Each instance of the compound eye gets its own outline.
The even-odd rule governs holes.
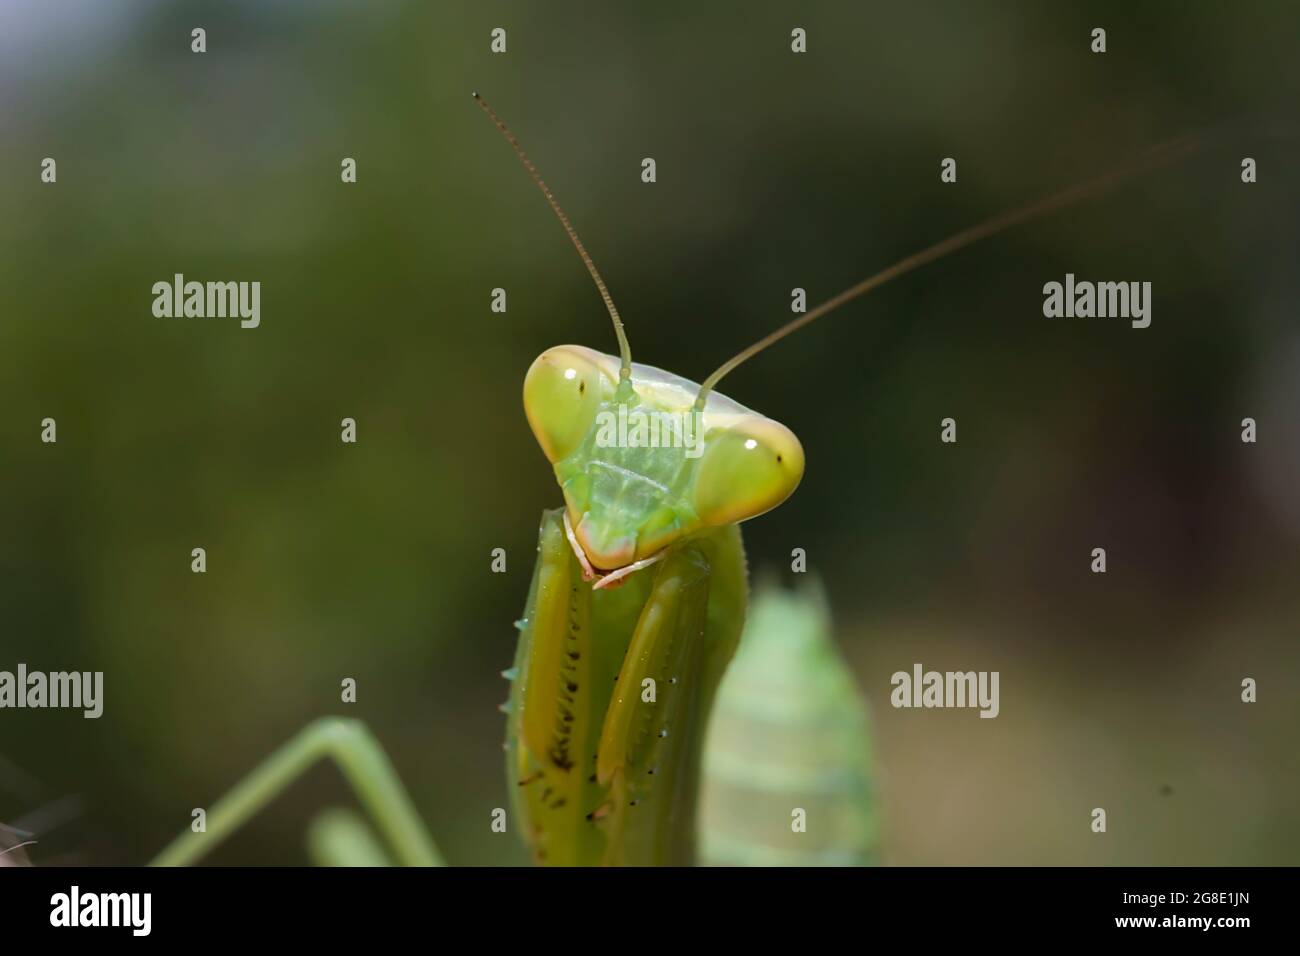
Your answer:
[[[525,413],[534,434],[548,460],[553,464],[567,457],[577,450],[592,428],[600,401],[601,372],[590,358],[568,347],[562,346],[547,350],[534,361],[525,378],[523,392]]]
[[[791,431],[777,422],[756,416],[753,420],[740,423],[715,436],[709,435],[696,477],[694,495],[695,510],[705,524],[714,526],[739,522],[766,512],[783,502],[798,486],[804,470],[804,454],[801,444]]]

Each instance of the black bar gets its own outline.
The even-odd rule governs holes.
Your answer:
[[[76,885],[83,910],[100,906],[99,894],[150,893],[148,939],[216,944],[252,941],[338,944],[407,934],[432,946],[451,945],[466,935],[472,947],[529,946],[575,933],[598,949],[641,930],[646,946],[682,945],[710,930],[729,941],[792,934],[819,948],[844,931],[858,951],[903,935],[930,942],[946,939],[986,942],[1042,939],[1043,935],[1181,942],[1205,938],[1229,945],[1261,930],[1271,936],[1291,923],[1284,909],[1296,877],[1292,869],[1187,868],[1041,869],[781,869],[547,870],[478,868],[401,870],[195,868],[173,870],[4,868],[0,870],[0,910],[5,916],[0,936],[7,947],[37,937],[93,943],[114,938],[133,942],[132,912],[123,910],[118,927],[52,926],[62,893],[71,911],[71,888]]]

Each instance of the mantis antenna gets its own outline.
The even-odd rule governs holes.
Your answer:
[[[1155,146],[1127,165],[1048,197],[981,222],[903,259],[838,294],[772,332],[725,362],[703,381],[694,407],[702,410],[709,393],[722,378],[741,364],[780,340],[843,305],[896,278],[988,237],[1105,191],[1130,177],[1187,156],[1201,146],[1197,137],[1188,136]]]
[[[622,321],[610,294],[594,263],[567,217],[514,135],[479,93],[475,92],[471,95],[493,122],[511,146],[533,180],[545,197],[561,223],[594,281],[612,319],[618,341],[620,354],[620,381],[627,381],[631,374],[631,352]]]

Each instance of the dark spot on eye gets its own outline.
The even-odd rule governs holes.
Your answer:
[[[776,457],[777,462],[781,462],[783,457],[779,454],[777,454]]]
[[[580,394],[585,393],[585,381],[580,381],[579,388]]]

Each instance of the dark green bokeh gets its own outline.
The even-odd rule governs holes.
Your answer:
[[[875,706],[888,863],[1293,863],[1297,859],[1300,513],[1297,140],[1285,129],[1300,101],[1299,12],[1285,4],[1096,4],[1085,13],[1034,2],[868,6],[626,5],[624,10],[516,3],[356,2],[12,5],[0,76],[0,666],[106,671],[106,715],[0,711],[0,821],[79,793],[84,809],[35,851],[35,861],[143,862],[275,746],[321,713],[361,716],[385,744],[449,859],[464,864],[523,862],[515,836],[490,833],[490,809],[506,805],[497,709],[531,569],[538,516],[560,498],[519,406],[522,375],[537,352],[561,341],[614,347],[600,299],[542,199],[468,94],[479,88],[514,127],[594,254],[626,319],[636,359],[697,378],[786,318],[793,286],[817,301],[954,230],[1119,164],[1155,142],[1227,122],[1200,156],[931,266],[838,313],[735,372],[722,391],[789,424],[806,444],[808,476],[790,503],[745,527],[753,566],[782,565],[801,546],[827,584],[845,648]],[[309,816],[348,796],[332,770],[320,769],[214,857],[221,862],[301,862]],[[930,668],[1001,670],[1002,716],[889,709],[889,675],[917,661]],[[1153,325],[1042,318],[1041,285],[1065,275],[1154,283]],[[152,317],[150,285],[173,275],[262,282],[262,325]],[[1108,28],[1109,53],[1088,52],[1091,27]],[[810,53],[789,53],[791,27],[808,29]],[[958,158],[959,184],[939,183],[942,157]],[[1260,183],[1240,183],[1241,156],[1257,158]],[[958,418],[959,444],[938,442],[943,417]],[[1260,443],[1239,442],[1242,417],[1259,420]],[[509,30],[509,53],[488,53],[494,26]],[[1106,837],[1087,829],[1094,806],[1111,815]],[[343,416],[359,421],[358,445],[338,441]],[[44,156],[58,159],[58,185],[38,182]],[[1244,676],[1259,680],[1259,703],[1238,702]],[[207,548],[208,574],[190,573],[190,548]],[[58,445],[37,440],[45,416],[58,419]],[[357,678],[359,702],[339,703],[341,678]],[[1096,546],[1108,548],[1109,573],[1087,572]],[[358,184],[338,181],[343,156],[357,158]],[[207,29],[208,54],[188,51],[192,27]],[[509,290],[506,316],[487,308],[495,286]],[[642,157],[657,159],[658,183],[639,182]],[[495,547],[509,552],[509,573],[489,573]]]

